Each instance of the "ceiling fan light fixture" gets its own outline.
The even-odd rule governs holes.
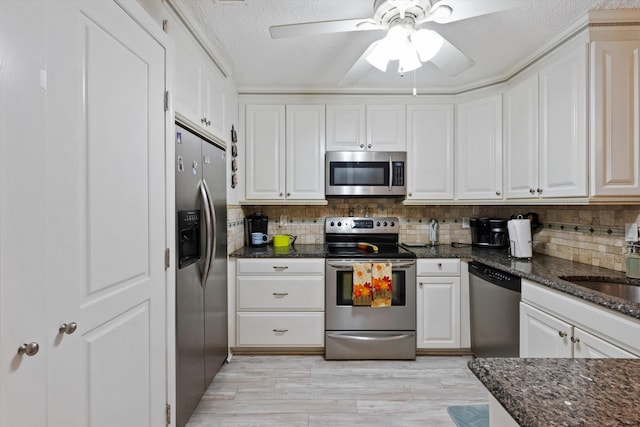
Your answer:
[[[389,56],[388,47],[386,43],[384,43],[384,39],[376,42],[370,54],[366,58],[367,62],[368,62],[373,66],[381,71],[386,72],[387,67],[389,60]]]
[[[422,65],[417,52],[411,43],[407,43],[403,47],[400,53],[399,62],[398,72],[401,74],[414,70],[421,67]]]
[[[426,29],[422,29],[412,33],[411,38],[413,45],[419,56],[421,62],[427,62],[435,56],[441,48],[443,44],[443,37],[434,31]]]

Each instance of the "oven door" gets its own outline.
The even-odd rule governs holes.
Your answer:
[[[344,260],[326,259],[326,331],[415,331],[416,327],[416,260],[382,260],[374,259],[370,260],[354,259]],[[352,294],[353,276],[352,267],[355,262],[390,262],[392,266],[392,303],[390,307],[384,307],[374,308],[366,306],[353,306],[351,298]]]

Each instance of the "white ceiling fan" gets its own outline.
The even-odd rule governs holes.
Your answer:
[[[420,67],[423,62],[429,61],[453,77],[474,65],[474,61],[432,29],[425,27],[436,26],[429,23],[444,24],[496,12],[518,6],[523,0],[374,0],[374,18],[337,20],[272,26],[269,31],[273,39],[299,36],[354,31],[382,30],[387,33],[383,38],[372,43],[354,64],[341,81],[339,85],[346,85],[356,81],[373,66],[385,72],[389,61],[398,61],[398,72],[402,74]]]

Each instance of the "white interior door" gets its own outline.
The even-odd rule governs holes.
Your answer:
[[[50,331],[47,411],[50,425],[121,426],[163,426],[166,397],[165,290],[164,249],[166,245],[165,220],[165,116],[163,99],[165,87],[165,49],[129,14],[131,3],[102,1],[62,2],[52,11],[60,22],[52,22],[54,47],[48,52],[48,115],[47,185],[50,189],[45,205],[48,215],[46,242],[48,286],[48,327]],[[59,325],[77,322],[77,332],[70,334],[58,333]]]

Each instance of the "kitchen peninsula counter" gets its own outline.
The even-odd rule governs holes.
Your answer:
[[[597,426],[640,426],[640,413],[637,409],[640,404],[640,360],[634,359],[531,359],[509,358],[479,358],[468,362],[469,368],[515,421],[522,426],[539,427],[557,426],[580,427]]]

